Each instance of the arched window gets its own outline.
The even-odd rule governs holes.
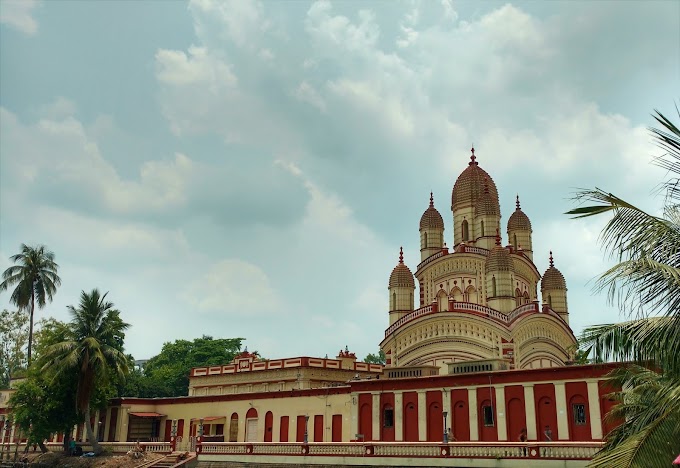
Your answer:
[[[428,248],[428,236],[427,232],[424,232],[423,246],[424,248]]]
[[[548,304],[551,309],[552,307],[552,299],[550,293],[548,296]]]
[[[513,234],[514,243],[513,244],[515,249],[519,248],[518,247],[517,239],[517,235],[515,234]]]
[[[394,291],[392,294],[391,300],[391,310],[396,310],[396,294]]]
[[[520,306],[522,302],[522,297],[521,292],[518,287],[515,291],[516,305],[516,306]]]
[[[525,291],[523,296],[524,298],[524,304],[528,304],[530,302],[530,298],[528,293],[529,292]]]
[[[485,234],[485,225],[483,219],[481,222],[481,236],[483,237]]]
[[[464,241],[468,241],[469,239],[468,223],[467,220],[463,220],[462,225],[462,240]]]
[[[414,308],[413,293],[410,293],[409,298],[409,302],[410,310],[412,310]]]
[[[497,289],[495,276],[493,277],[492,278],[492,297],[496,297],[497,293]]]

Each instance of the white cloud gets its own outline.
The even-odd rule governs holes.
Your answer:
[[[305,81],[304,81],[294,90],[293,94],[296,98],[313,106],[320,110],[322,112],[326,112],[326,103],[314,87]]]
[[[187,54],[181,51],[168,50],[160,49],[156,54],[156,62],[158,66],[157,77],[161,82],[174,85],[195,85],[208,86],[211,92],[216,92],[223,87],[231,88],[237,85],[237,78],[232,72],[229,66],[214,57],[210,56],[206,48],[200,47],[190,47]]]
[[[35,35],[38,30],[38,22],[33,18],[32,13],[38,4],[37,0],[3,0],[0,4],[0,23],[5,24],[28,35]]]
[[[46,118],[31,125],[23,125],[16,116],[4,108],[0,108],[0,128],[4,136],[1,145],[8,183],[16,184],[17,190],[29,190],[29,184],[41,180],[40,185],[44,188],[51,186],[62,186],[55,194],[56,199],[70,192],[83,203],[94,203],[114,213],[137,213],[149,211],[163,211],[183,205],[186,200],[184,187],[192,169],[192,162],[187,156],[177,153],[173,161],[147,161],[140,168],[138,181],[123,179],[100,151],[97,141],[90,136],[80,121],[71,116],[54,119]],[[70,107],[59,100],[53,107],[62,112]]]
[[[265,316],[278,315],[283,307],[281,299],[272,287],[269,279],[264,271],[255,265],[238,259],[226,259],[210,266],[205,274],[192,282],[184,293],[188,304],[195,305],[198,309],[211,313],[218,312],[224,317],[240,317],[245,319],[256,316]]]

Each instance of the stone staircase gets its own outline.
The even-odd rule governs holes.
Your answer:
[[[183,457],[186,452],[174,452],[158,460],[151,464],[146,466],[146,468],[168,468],[175,467],[192,466],[197,462],[196,454],[191,452],[185,457]]]

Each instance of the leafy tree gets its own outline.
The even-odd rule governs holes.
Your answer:
[[[60,433],[69,434],[72,427],[82,421],[82,417],[76,410],[77,372],[72,371],[68,374],[64,374],[58,379],[52,379],[51,375],[41,372],[34,366],[25,381],[18,385],[9,402],[10,410],[14,419],[28,439],[28,445],[37,443],[44,454],[47,450],[43,442],[54,433]]]
[[[0,291],[6,291],[10,286],[16,285],[9,300],[21,310],[29,309],[29,317],[30,323],[29,328],[27,361],[30,366],[33,336],[33,322],[34,312],[36,301],[39,308],[45,307],[47,300],[51,302],[57,288],[62,282],[57,274],[58,266],[54,261],[54,254],[43,246],[32,247],[22,244],[20,253],[10,257],[11,261],[17,264],[6,269],[2,275],[3,280],[0,284]]]
[[[43,371],[54,370],[56,380],[77,371],[76,399],[76,408],[83,415],[88,439],[95,453],[100,454],[102,450],[93,431],[90,419],[90,411],[93,395],[109,389],[113,378],[124,378],[128,371],[128,361],[123,353],[124,331],[130,326],[121,320],[119,312],[113,308],[113,303],[106,301],[107,294],[102,295],[95,289],[88,293],[82,291],[78,308],[71,306],[67,307],[73,318],[66,329],[66,340],[49,346],[41,362]]]
[[[374,364],[380,364],[384,365],[386,362],[386,358],[385,354],[383,350],[379,350],[378,354],[377,355],[375,354],[369,353],[364,360],[364,362]]]
[[[142,375],[136,383],[141,394],[134,396],[157,397],[184,396],[188,394],[189,376],[190,371],[193,367],[212,366],[229,363],[240,350],[243,338],[214,339],[210,336],[205,335],[192,341],[184,340],[178,340],[164,343],[160,353],[147,361],[143,368]],[[127,391],[133,388],[122,388]]]
[[[616,394],[620,402],[607,417],[624,422],[608,435],[604,449],[594,458],[591,467],[667,467],[680,451],[680,178],[674,176],[665,185],[666,193],[663,216],[653,216],[616,196],[599,189],[581,191],[576,198],[595,204],[574,209],[568,213],[581,217],[605,214],[611,216],[599,237],[606,250],[618,262],[598,279],[597,290],[608,290],[610,300],[616,301],[629,320],[619,323],[598,325],[586,329],[581,338],[587,352],[594,354],[595,359],[631,361],[635,364],[620,368],[611,376],[613,387],[630,389]],[[667,152],[655,162],[673,174],[680,174],[680,129],[657,111],[655,117],[661,128],[650,128],[656,142]]]
[[[28,317],[19,311],[13,311],[3,310],[0,314],[0,388],[6,387],[9,383],[10,377],[20,369],[25,368],[26,364],[26,356],[23,350],[28,338]]]

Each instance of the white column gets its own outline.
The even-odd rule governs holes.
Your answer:
[[[527,436],[528,440],[537,440],[537,424],[535,408],[535,400],[533,384],[524,385],[524,397],[525,415],[527,431]]]
[[[596,381],[588,381],[587,385],[589,413],[591,432],[591,437],[597,440],[602,439],[603,435],[602,421],[602,417],[600,409],[600,404],[598,382]]]
[[[351,407],[350,436],[350,440],[355,440],[356,436],[358,432],[358,393],[351,393]],[[296,440],[294,439],[288,439],[291,440]]]
[[[427,441],[427,417],[426,396],[426,392],[422,390],[418,390],[418,421],[419,441]]]
[[[281,419],[280,415],[273,415],[272,432],[272,442],[280,442],[280,423]]]
[[[469,417],[469,421],[470,441],[478,441],[479,439],[478,421],[477,398],[477,393],[476,388],[468,388],[468,399]]]
[[[566,394],[565,383],[554,383],[555,391],[558,432],[558,440],[569,440],[569,435],[568,414],[566,406]]]
[[[403,391],[394,391],[394,413],[395,435],[395,441],[403,441]]]
[[[109,435],[110,424],[111,412],[111,407],[107,407],[106,412],[106,416],[104,424],[105,424],[103,437],[103,441],[108,441]]]
[[[448,432],[448,428],[453,428],[453,415],[451,409],[451,402],[450,389],[444,388],[442,392],[442,403],[443,411],[447,413],[446,423],[447,427],[444,427],[444,432]]]
[[[377,441],[381,440],[380,433],[380,427],[381,429],[380,420],[380,415],[381,411],[380,404],[380,393],[376,392],[372,392],[372,440]]]
[[[499,441],[504,441],[508,440],[507,431],[506,415],[504,386],[500,385],[501,386],[494,386],[495,394],[496,405],[497,421],[497,432]]]

